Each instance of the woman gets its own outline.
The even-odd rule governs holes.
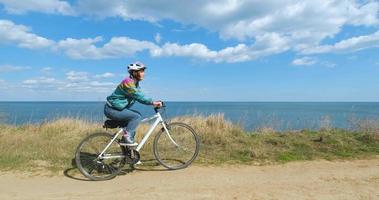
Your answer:
[[[162,107],[162,101],[154,101],[150,98],[145,97],[145,96],[140,90],[139,86],[139,82],[144,79],[144,70],[146,69],[145,65],[139,62],[136,62],[129,65],[128,66],[129,77],[125,78],[117,87],[111,95],[107,97],[107,101],[105,106],[104,111],[105,116],[111,119],[121,121],[125,121],[126,126],[123,127],[124,133],[120,145],[134,146],[138,145],[134,140],[136,129],[142,118],[141,114],[138,111],[130,109],[135,102],[136,101],[146,105],[152,105],[155,107]]]

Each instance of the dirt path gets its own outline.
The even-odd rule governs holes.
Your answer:
[[[298,199],[372,199],[379,200],[379,158],[370,160],[340,161],[335,162],[325,161],[294,162],[282,165],[268,166],[238,166],[216,167],[205,167],[193,166],[183,170],[173,171],[147,171],[139,170],[125,175],[121,175],[110,181],[94,182],[78,180],[64,176],[47,177],[35,176],[30,177],[20,174],[0,173],[0,199],[6,200],[11,199],[97,199],[195,199]]]

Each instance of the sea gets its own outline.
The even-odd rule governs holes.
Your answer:
[[[261,128],[268,127],[279,131],[290,130],[299,130],[303,129],[316,130],[321,128],[330,127],[349,129],[354,129],[360,121],[379,121],[379,102],[166,102],[166,107],[162,114],[169,119],[178,116],[208,116],[214,114],[222,114],[226,120],[238,124],[248,131],[252,131]],[[42,123],[58,119],[64,117],[68,117],[102,123],[106,119],[103,113],[104,106],[104,102],[52,102],[0,102],[0,123],[17,125]],[[139,110],[145,118],[154,114],[152,107],[143,105],[136,103],[134,109]]]

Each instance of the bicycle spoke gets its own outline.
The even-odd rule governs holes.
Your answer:
[[[116,170],[113,166],[109,165],[106,165],[106,167],[110,173],[111,174],[115,172]]]
[[[90,160],[95,160],[97,157],[97,155],[93,154],[88,155],[88,153],[81,153],[81,155],[79,155],[83,158],[81,159]]]
[[[178,169],[183,168],[187,166],[194,160],[198,153],[198,141],[196,133],[187,125],[180,123],[171,123],[170,126],[169,133],[165,132],[160,132],[156,137],[154,141],[154,154],[158,161],[164,166],[170,169]]]
[[[86,160],[82,160],[82,161],[83,164],[81,165],[85,166],[89,164],[95,163],[94,162],[94,160],[90,159],[84,159]]]
[[[92,162],[93,163],[89,166],[88,167],[88,173],[91,174],[92,174],[92,172],[96,167],[96,165]]]
[[[112,143],[104,153],[109,157],[105,159],[98,160],[98,156],[101,148],[105,147],[104,144],[109,144],[113,137],[107,133],[98,133],[91,135],[87,136],[81,143],[77,149],[76,156],[76,161],[78,168],[82,174],[89,178],[93,180],[104,180],[109,179],[117,175],[121,170],[124,162],[115,156],[122,154],[122,148],[116,143]]]
[[[94,146],[93,145],[91,142],[90,147],[91,148],[97,153],[95,154],[100,154],[100,153],[96,147]]]

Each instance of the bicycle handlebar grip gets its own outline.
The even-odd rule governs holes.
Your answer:
[[[157,113],[160,108],[165,107],[166,107],[165,103],[162,101],[161,100],[162,106],[160,107],[154,107],[154,111]]]

